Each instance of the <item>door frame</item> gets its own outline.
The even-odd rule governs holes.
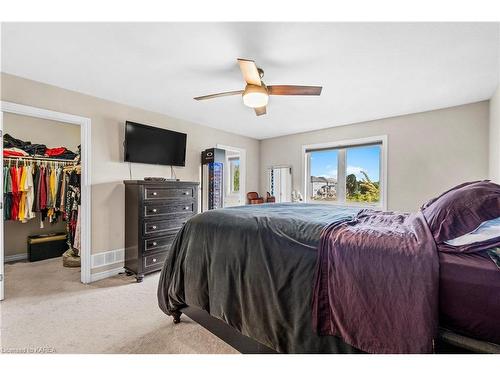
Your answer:
[[[290,201],[288,202],[292,202],[293,190],[294,192],[293,185],[293,166],[289,164],[280,164],[276,165],[272,165],[267,167],[266,172],[266,188],[267,192],[271,193],[270,178],[271,171],[274,169],[289,169],[290,181]],[[281,200],[277,203],[281,203]]]
[[[73,125],[80,126],[81,158],[81,210],[80,214],[81,228],[81,282],[86,284],[91,282],[91,181],[91,122],[90,118],[83,117],[74,115],[16,103],[0,101],[0,128],[3,138],[3,114],[8,113],[67,123]],[[3,213],[0,217],[0,274],[4,275],[4,250]],[[0,181],[3,181],[3,156],[0,160]],[[1,282],[0,291],[0,300],[4,298],[3,282]],[[0,189],[0,201],[3,202],[3,189]],[[0,150],[3,154],[3,141]]]
[[[231,151],[239,152],[240,154],[240,201],[242,205],[246,205],[246,149],[237,147],[220,144],[217,144],[215,148]]]

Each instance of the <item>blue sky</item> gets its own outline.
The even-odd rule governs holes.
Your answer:
[[[354,173],[358,179],[362,178],[361,170],[365,171],[372,181],[379,181],[379,170],[380,146],[374,145],[376,146],[368,146],[351,148],[347,150],[346,158],[347,168],[347,174]],[[337,177],[337,166],[338,162],[337,151],[333,150],[327,151],[317,151],[311,153],[311,174],[315,176]]]

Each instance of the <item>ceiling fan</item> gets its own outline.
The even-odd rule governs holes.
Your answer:
[[[203,100],[226,96],[238,95],[242,95],[244,104],[254,109],[257,116],[266,114],[266,106],[268,103],[269,95],[312,95],[319,96],[322,90],[322,86],[307,86],[285,85],[278,85],[266,86],[262,80],[264,73],[263,69],[257,67],[254,61],[245,59],[237,58],[243,77],[246,82],[246,86],[244,90],[231,91],[196,97],[193,99],[198,100]]]

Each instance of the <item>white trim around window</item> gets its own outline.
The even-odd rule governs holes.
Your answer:
[[[377,205],[373,205],[350,203],[346,203],[345,201],[329,202],[331,204],[346,206],[350,206],[373,207],[378,209],[387,210],[387,192],[388,188],[387,181],[387,166],[388,144],[388,139],[387,135],[376,136],[354,139],[350,139],[314,144],[302,145],[302,188],[306,202],[310,201],[308,195],[308,191],[307,191],[310,163],[307,151],[312,149],[316,150],[349,147],[367,145],[375,143],[381,143],[380,169],[381,202]],[[345,189],[345,176],[339,173],[338,180],[340,190]]]

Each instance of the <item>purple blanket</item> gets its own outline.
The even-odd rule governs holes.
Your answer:
[[[421,212],[413,214],[400,214],[363,210],[351,221],[331,224],[323,230],[318,253],[318,263],[313,294],[313,326],[318,334],[339,336],[346,342],[357,348],[370,353],[430,353],[433,349],[433,341],[437,334],[438,320],[438,293],[439,261],[436,246],[432,235]]]

